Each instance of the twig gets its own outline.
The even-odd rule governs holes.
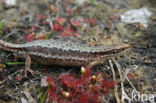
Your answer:
[[[121,70],[128,82],[137,94],[137,92],[138,92],[132,83],[131,81],[130,83],[130,81],[126,74]]]
[[[47,21],[48,21],[51,28],[53,28],[53,20],[51,16],[52,16],[52,13],[50,9],[49,10],[49,15],[47,19]],[[46,3],[49,3],[47,4],[50,8],[51,1],[49,0],[50,1]]]
[[[129,102],[130,100],[130,99],[124,90],[124,86],[123,83],[124,81],[122,75],[121,68],[118,62],[113,58],[112,58],[116,66],[119,73],[120,78],[121,82],[121,92],[122,90],[121,95],[121,103],[124,103],[124,101],[126,98]]]
[[[120,103],[119,92],[118,94],[117,85],[116,83],[114,87],[114,92],[117,103]],[[109,62],[113,76],[113,80],[116,81],[115,76],[115,74],[112,62],[110,59]]]
[[[28,99],[28,102],[31,103],[37,103],[37,102],[31,95],[27,90],[24,90],[23,92]]]
[[[0,85],[7,81],[9,79],[13,76],[20,72],[21,72],[25,69],[20,69],[22,70],[19,70],[8,76],[8,78],[0,82]]]
[[[61,3],[61,0],[56,0],[55,6],[56,4],[57,10],[59,10],[61,8],[60,4],[58,3]],[[57,18],[58,18],[60,14],[60,11],[57,12],[56,17]]]
[[[51,17],[51,13],[50,12],[47,20],[48,21],[51,28],[53,28],[53,21]]]

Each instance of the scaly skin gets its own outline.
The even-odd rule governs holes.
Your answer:
[[[99,63],[100,63],[109,57],[110,57],[123,51],[130,47],[128,44],[123,44],[115,46],[114,45],[100,46],[93,46],[81,44],[76,44],[71,42],[67,42],[54,40],[38,40],[31,42],[30,42],[23,44],[14,44],[6,42],[2,40],[0,40],[0,48],[3,48],[1,49],[6,50],[25,55],[30,56],[26,58],[29,58],[29,63],[27,63],[28,66],[26,67],[30,67],[31,61],[30,63],[30,61],[31,59],[41,64],[46,65],[51,65],[70,66],[84,66],[88,65],[93,66]]]

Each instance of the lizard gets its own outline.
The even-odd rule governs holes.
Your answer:
[[[126,44],[121,44],[116,46],[114,45],[109,45],[93,46],[86,44],[82,44],[70,42],[55,40],[36,40],[31,42],[27,42],[23,44],[15,44],[0,40],[0,48],[4,50],[10,51],[15,53],[20,54],[25,56],[26,60],[25,64],[26,64],[25,70],[28,71],[30,71],[32,74],[32,70],[30,69],[31,63],[32,60],[44,65],[51,65],[70,66],[76,66],[78,67],[83,66],[87,66],[91,68],[96,65],[103,62],[104,60],[108,59],[108,58],[120,53],[121,52],[125,51],[126,49],[130,48],[130,45]]]

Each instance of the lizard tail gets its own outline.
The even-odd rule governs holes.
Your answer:
[[[7,42],[6,42],[2,40],[0,40],[0,49],[1,49],[13,52],[18,52],[20,48],[20,44],[16,45],[18,44],[14,44]]]

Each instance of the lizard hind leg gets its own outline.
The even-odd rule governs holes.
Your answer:
[[[97,65],[98,64],[102,63],[104,60],[102,59],[96,59],[96,60],[88,64],[87,67],[91,68]]]
[[[25,73],[26,75],[28,71],[29,72],[35,77],[35,74],[38,74],[35,72],[30,68],[31,64],[31,59],[30,55],[26,54],[25,55],[26,60],[25,65]]]

